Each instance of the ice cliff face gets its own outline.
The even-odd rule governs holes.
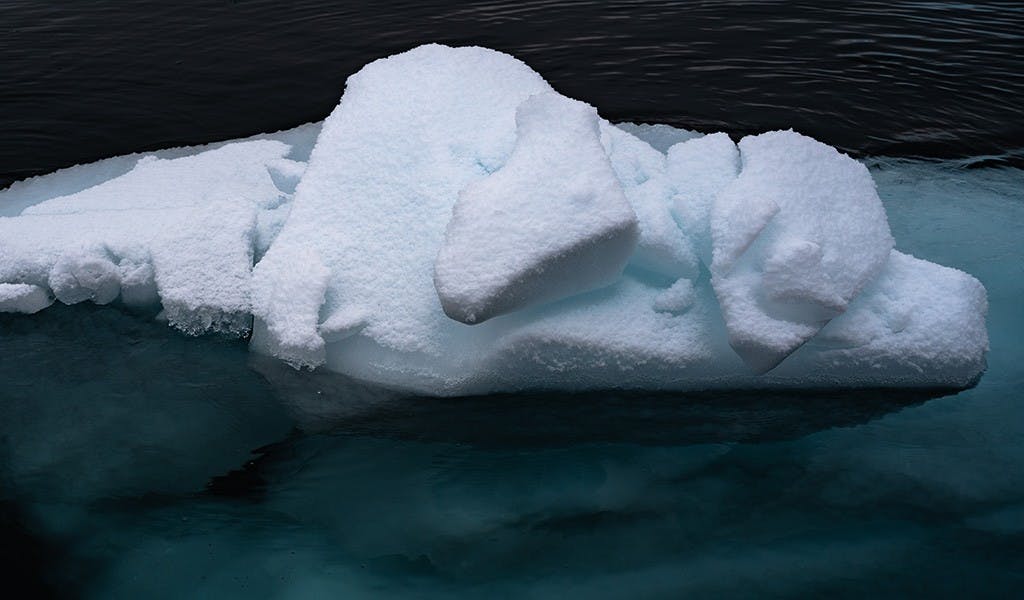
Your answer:
[[[702,136],[663,128],[617,127],[601,119],[593,108],[560,95],[522,62],[492,50],[430,45],[369,64],[349,79],[340,104],[323,124],[210,147],[112,159],[16,184],[0,194],[0,262],[0,311],[32,313],[56,301],[161,305],[168,322],[186,332],[252,333],[252,349],[300,367],[319,367],[408,392],[447,395],[539,388],[578,389],[602,387],[669,389],[787,386],[964,386],[983,370],[987,346],[985,289],[972,276],[895,252],[886,217],[867,168],[824,144],[787,130],[748,137],[736,144],[724,133]]]

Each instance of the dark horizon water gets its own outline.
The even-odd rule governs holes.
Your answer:
[[[16,0],[0,4],[0,187],[24,177],[119,154],[241,137],[323,119],[338,102],[346,77],[371,60],[429,42],[489,46],[521,57],[565,95],[590,102],[609,120],[665,123],[704,131],[723,130],[735,135],[791,127],[855,154],[948,157],[996,156],[1019,165],[1024,139],[1024,6],[1019,2],[832,2],[727,0],[694,2],[545,0],[462,2],[387,0],[371,4],[301,0],[284,5],[270,0],[46,3]]]

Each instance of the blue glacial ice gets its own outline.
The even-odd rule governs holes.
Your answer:
[[[0,194],[0,311],[34,313],[57,301],[160,308],[159,317],[190,335],[214,331],[251,337],[250,349],[300,368],[316,368],[405,393],[459,395],[541,388],[571,390],[601,388],[680,390],[781,387],[964,387],[986,368],[986,290],[973,276],[899,252],[871,174],[862,163],[790,130],[739,139],[647,126],[610,124],[585,105],[557,94],[535,71],[513,57],[486,49],[429,45],[373,62],[349,79],[340,104],[322,124],[205,147],[109,159],[16,184]]]

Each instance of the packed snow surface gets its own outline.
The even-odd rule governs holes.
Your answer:
[[[597,113],[592,107],[551,92],[530,97],[517,108],[516,146],[504,166],[494,173],[465,187],[456,203],[435,266],[435,284],[445,313],[459,321],[472,324],[537,303],[564,298],[609,285],[619,278],[636,245],[639,226],[600,142]]]
[[[716,388],[859,386],[966,386],[984,370],[987,346],[985,289],[972,276],[897,252],[872,177],[862,164],[826,145],[788,130],[733,140],[723,133],[705,135],[659,126],[609,124],[590,106],[560,95],[522,61],[488,49],[428,45],[369,64],[348,80],[341,102],[323,124],[211,146],[108,159],[17,184],[0,193],[0,312],[35,313],[58,301],[161,308],[160,317],[189,334],[218,331],[251,336],[252,349],[301,368],[319,368],[403,392],[450,396],[536,388],[577,389],[604,387],[688,390]]]
[[[53,303],[53,299],[45,288],[37,285],[25,284],[14,284],[6,283],[0,285],[0,312],[21,313],[31,314],[48,307]]]
[[[733,348],[757,371],[768,371],[812,337],[831,319],[843,313],[852,299],[884,267],[893,244],[886,216],[866,166],[826,145],[792,132],[777,131],[744,138],[739,144],[743,164],[738,177],[717,194],[710,216],[713,251],[711,266],[712,283],[721,306]]]

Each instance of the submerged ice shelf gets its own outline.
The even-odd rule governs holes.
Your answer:
[[[340,104],[323,124],[200,148],[110,159],[19,183],[0,193],[0,311],[33,313],[57,300],[162,307],[161,316],[188,334],[218,331],[251,336],[251,348],[297,367],[319,368],[405,392],[450,396],[536,388],[577,389],[606,387],[687,390],[723,388],[858,386],[967,386],[984,370],[987,347],[985,288],[970,275],[898,252],[870,173],[862,164],[824,144],[788,130],[740,139],[656,127],[616,126],[600,118],[593,108],[560,95],[524,63],[493,50],[430,45],[371,63],[349,79]]]

